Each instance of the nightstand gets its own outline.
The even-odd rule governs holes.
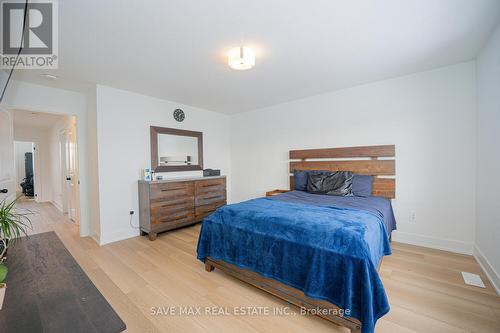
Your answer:
[[[272,196],[283,193],[289,192],[289,190],[283,190],[277,189],[275,190],[266,192],[266,195],[267,197]]]

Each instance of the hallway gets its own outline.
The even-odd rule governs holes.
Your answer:
[[[31,164],[32,183],[31,196],[39,203],[51,203],[60,211],[69,215],[77,224],[79,220],[79,185],[78,154],[76,142],[76,117],[31,111],[22,109],[12,109],[14,150],[16,156],[15,161],[16,178],[15,182],[16,190],[19,194],[21,181],[26,175],[27,169],[26,163]],[[32,159],[25,163],[25,155],[29,150]],[[26,147],[31,144],[30,150]]]
[[[33,229],[29,231],[29,234],[35,234],[54,231],[62,238],[58,233],[63,231],[66,232],[75,233],[75,236],[78,236],[78,226],[65,215],[60,212],[52,203],[48,202],[38,203],[33,199],[25,197],[21,197],[18,202],[17,206],[21,209],[25,209],[31,211],[33,214],[29,216],[32,223]]]

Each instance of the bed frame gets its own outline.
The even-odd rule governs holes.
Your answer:
[[[295,150],[289,152],[290,189],[294,188],[292,175],[294,170],[354,171],[354,173],[374,176],[372,195],[391,199],[395,198],[395,189],[396,185],[395,174],[395,145],[382,145],[380,146],[369,146],[338,148]],[[361,333],[361,323],[355,318],[342,316],[338,307],[326,301],[318,300],[307,297],[302,291],[279,282],[273,279],[266,278],[254,272],[246,270],[220,260],[214,260],[208,257],[205,261],[205,270],[210,272],[217,268],[232,276],[278,297],[294,305],[311,310],[317,315],[336,324],[349,328],[352,333]]]

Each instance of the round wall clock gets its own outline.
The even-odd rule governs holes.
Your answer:
[[[175,109],[173,115],[175,120],[179,122],[182,122],[185,118],[185,114],[183,110],[181,109]]]

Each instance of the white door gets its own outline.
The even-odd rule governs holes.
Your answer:
[[[15,177],[14,154],[13,131],[13,124],[11,115],[8,111],[3,109],[0,106],[0,201],[7,197],[14,198],[15,196]]]
[[[62,170],[64,179],[65,187],[64,193],[65,197],[67,212],[70,219],[79,224],[79,208],[78,171],[77,167],[78,163],[77,157],[76,134],[74,129],[72,130],[66,130],[61,133],[61,148]]]

